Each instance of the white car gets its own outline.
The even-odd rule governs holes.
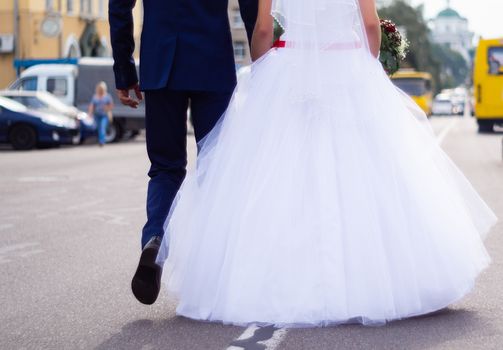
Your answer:
[[[435,115],[451,115],[455,114],[455,110],[454,112],[455,107],[451,99],[451,96],[447,94],[440,94],[435,97],[435,98],[432,104],[432,114]]]

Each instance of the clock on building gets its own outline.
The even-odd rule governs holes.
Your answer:
[[[60,34],[62,27],[61,17],[53,15],[48,15],[42,20],[41,25],[41,31],[44,36],[51,37],[55,37],[59,35]]]

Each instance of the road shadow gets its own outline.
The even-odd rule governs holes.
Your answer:
[[[396,349],[421,350],[435,348],[440,348],[444,345],[454,341],[460,343],[487,335],[494,334],[495,330],[490,321],[477,312],[472,310],[447,308],[434,313],[402,320],[391,322],[383,326],[367,327],[359,325],[346,325],[324,328],[296,330],[290,332],[285,340],[278,349],[284,350],[293,348],[306,350],[311,349],[331,349],[335,347],[347,350],[355,349],[392,350]]]
[[[454,341],[461,343],[466,339],[480,338],[495,332],[489,320],[484,318],[477,311],[462,309],[444,309],[437,312],[404,320],[395,321],[383,326],[367,327],[355,324],[349,325],[342,325],[324,328],[291,329],[288,335],[278,349],[318,350],[340,348],[345,350],[358,349],[389,350],[396,349],[419,350],[434,348],[440,348],[444,345]],[[120,349],[129,350],[146,349],[153,350],[160,349],[193,350],[202,349],[206,350],[217,349],[224,349],[242,332],[243,328],[212,323],[195,321],[182,317],[176,317],[157,321],[144,319],[133,321],[123,326],[120,332],[115,334],[94,349],[101,350]]]
[[[222,349],[226,348],[231,341],[243,331],[241,327],[227,326],[214,323],[194,321],[180,316],[177,316],[172,318],[160,320],[154,320],[142,319],[133,321],[123,326],[120,332],[113,335],[94,349],[99,350],[109,350],[113,349],[130,350],[146,349],[151,350],[160,350],[171,349],[173,350]]]

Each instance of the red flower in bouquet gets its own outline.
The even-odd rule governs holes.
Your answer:
[[[388,20],[381,20],[381,25],[384,30],[388,33],[393,33],[397,32],[397,30],[396,26],[392,21]]]
[[[403,38],[395,23],[389,20],[380,20],[381,26],[382,38],[379,58],[384,68],[389,75],[391,75],[399,70],[401,61],[405,59],[408,48],[408,44],[407,40]]]

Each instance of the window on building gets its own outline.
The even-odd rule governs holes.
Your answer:
[[[67,81],[65,77],[55,77],[53,78],[48,78],[47,81],[47,91],[59,97],[66,96],[67,94]]]
[[[92,0],[80,0],[80,11],[82,14],[91,15],[92,13]]]
[[[67,13],[72,14],[74,11],[74,1],[72,0],[67,0],[66,5],[67,3]]]
[[[244,28],[244,23],[241,16],[239,8],[234,8],[233,7],[231,16],[232,26],[234,28]]]
[[[47,12],[51,12],[54,11],[54,0],[47,0],[45,1],[46,5],[46,10]]]
[[[246,43],[243,41],[235,41],[234,44],[234,55],[236,60],[239,61],[244,60],[246,56]]]
[[[99,7],[98,12],[99,10],[99,16],[102,18],[106,17],[105,16],[105,1],[103,0],[99,0]]]

